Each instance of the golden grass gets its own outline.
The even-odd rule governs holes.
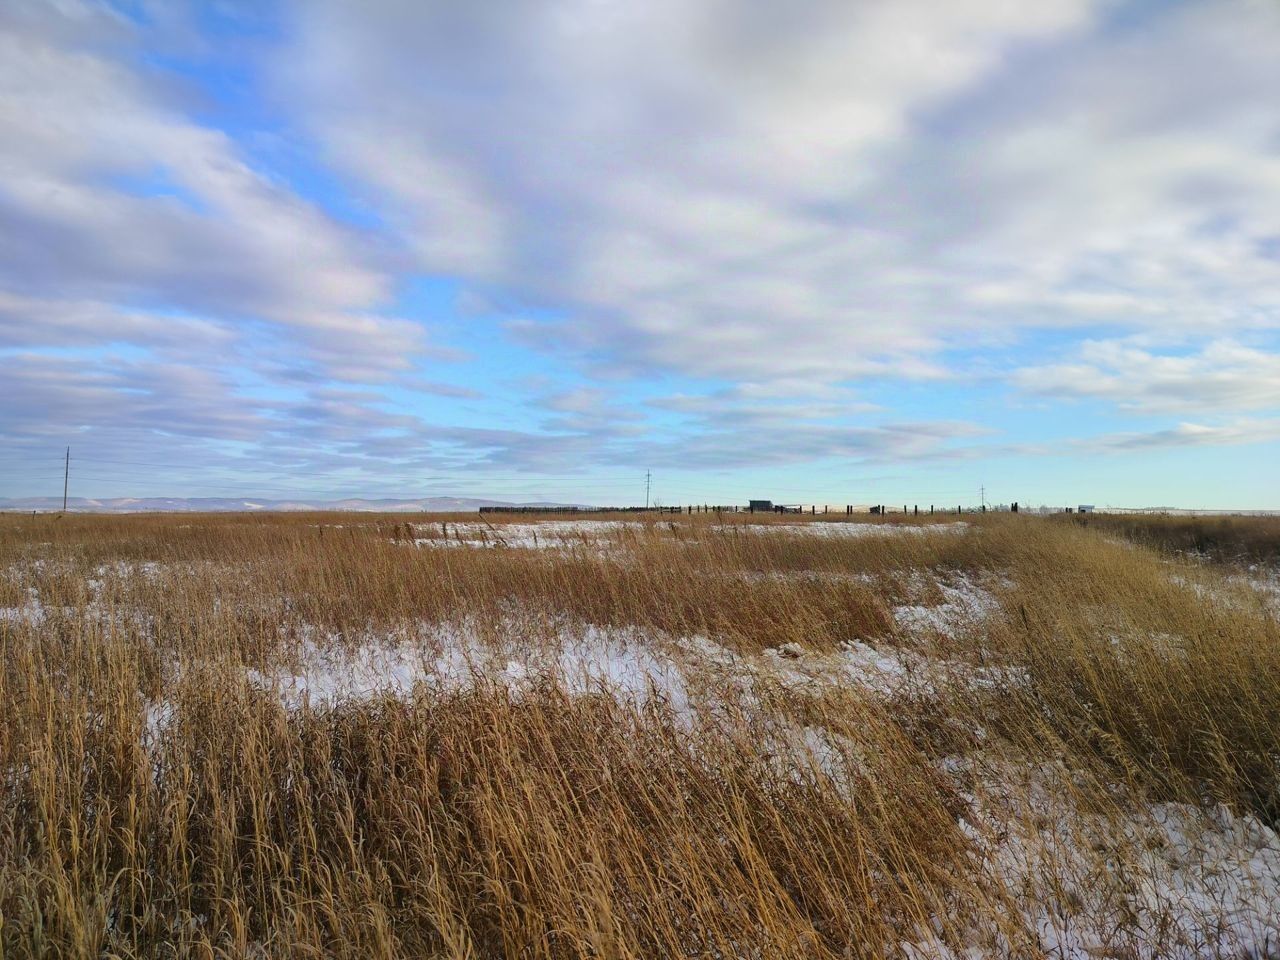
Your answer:
[[[1069,904],[1079,897],[1054,871],[1083,870],[1099,900],[1076,905],[1083,914],[1119,903],[1106,946],[1117,953],[1189,943],[1187,930],[1124,921],[1127,885],[1151,865],[1122,827],[1151,802],[1226,803],[1236,816],[1280,821],[1280,635],[1266,597],[1222,571],[1109,540],[1094,527],[1008,516],[889,534],[814,536],[794,529],[796,518],[631,519],[555,549],[413,545],[476,519],[353,515],[62,517],[0,516],[0,957],[896,957],[912,942],[1036,957],[1045,944],[1027,912],[1051,893]],[[497,659],[555,658],[565,633],[587,626],[623,632],[658,662],[678,664],[689,704],[658,688],[622,695],[534,672],[514,687],[496,674],[311,703],[283,698],[269,681],[327,650],[341,666],[382,636],[438,645],[438,629],[463,630]],[[1082,836],[1083,861],[1044,844],[1023,890],[993,865],[991,849],[1030,810],[1062,817]],[[831,670],[858,640],[918,670],[889,690]],[[987,598],[981,612],[933,621],[960,584]],[[492,519],[497,540],[525,518]],[[910,605],[927,612],[918,624],[900,614]],[[1008,807],[1003,826],[980,811]]]

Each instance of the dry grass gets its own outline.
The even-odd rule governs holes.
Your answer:
[[[1059,522],[1071,522],[1096,528],[1163,551],[1202,556],[1220,562],[1280,563],[1280,516],[1199,516],[1096,514],[1092,515],[1060,515],[1054,518]]]
[[[797,528],[797,520],[689,517],[602,527],[536,547],[456,545],[458,537],[524,543],[519,517],[478,529],[475,516],[424,520],[343,515],[0,517],[0,957],[846,957],[1070,954],[1055,924],[1073,927],[1096,956],[1246,955],[1223,929],[1232,904],[1135,901],[1141,891],[1235,854],[1267,870],[1280,862],[1273,828],[1280,819],[1280,635],[1268,597],[1220,570],[1111,541],[1093,526],[994,515],[969,525]],[[569,638],[588,635],[646,666],[643,679],[568,675]],[[1164,856],[1151,816],[1172,810],[1205,831],[1197,855]],[[1245,875],[1264,919],[1280,877]],[[367,677],[386,666],[406,671],[398,684],[372,690]],[[1211,844],[1246,827],[1262,839],[1247,849]],[[1259,932],[1250,949],[1274,952]]]

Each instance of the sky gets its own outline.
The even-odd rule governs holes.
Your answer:
[[[978,503],[1280,508],[1280,0],[795,0],[553,0],[464,3],[423,0],[113,0],[5,0],[0,5],[0,497],[61,495],[65,448],[71,447],[71,496],[289,498],[468,496],[622,505],[655,502]]]

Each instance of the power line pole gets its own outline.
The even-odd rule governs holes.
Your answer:
[[[645,480],[646,484],[646,491],[645,508],[648,509],[650,504],[650,494],[651,472],[646,469],[646,476]]]
[[[66,447],[66,454],[64,468],[64,490],[62,512],[65,513],[67,509],[67,498],[69,478],[69,457],[70,447]]]
[[[985,485],[980,485],[980,501],[983,508],[985,509]]]

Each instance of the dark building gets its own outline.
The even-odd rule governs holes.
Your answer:
[[[771,512],[775,509],[771,500],[749,500],[749,510],[752,512]]]

